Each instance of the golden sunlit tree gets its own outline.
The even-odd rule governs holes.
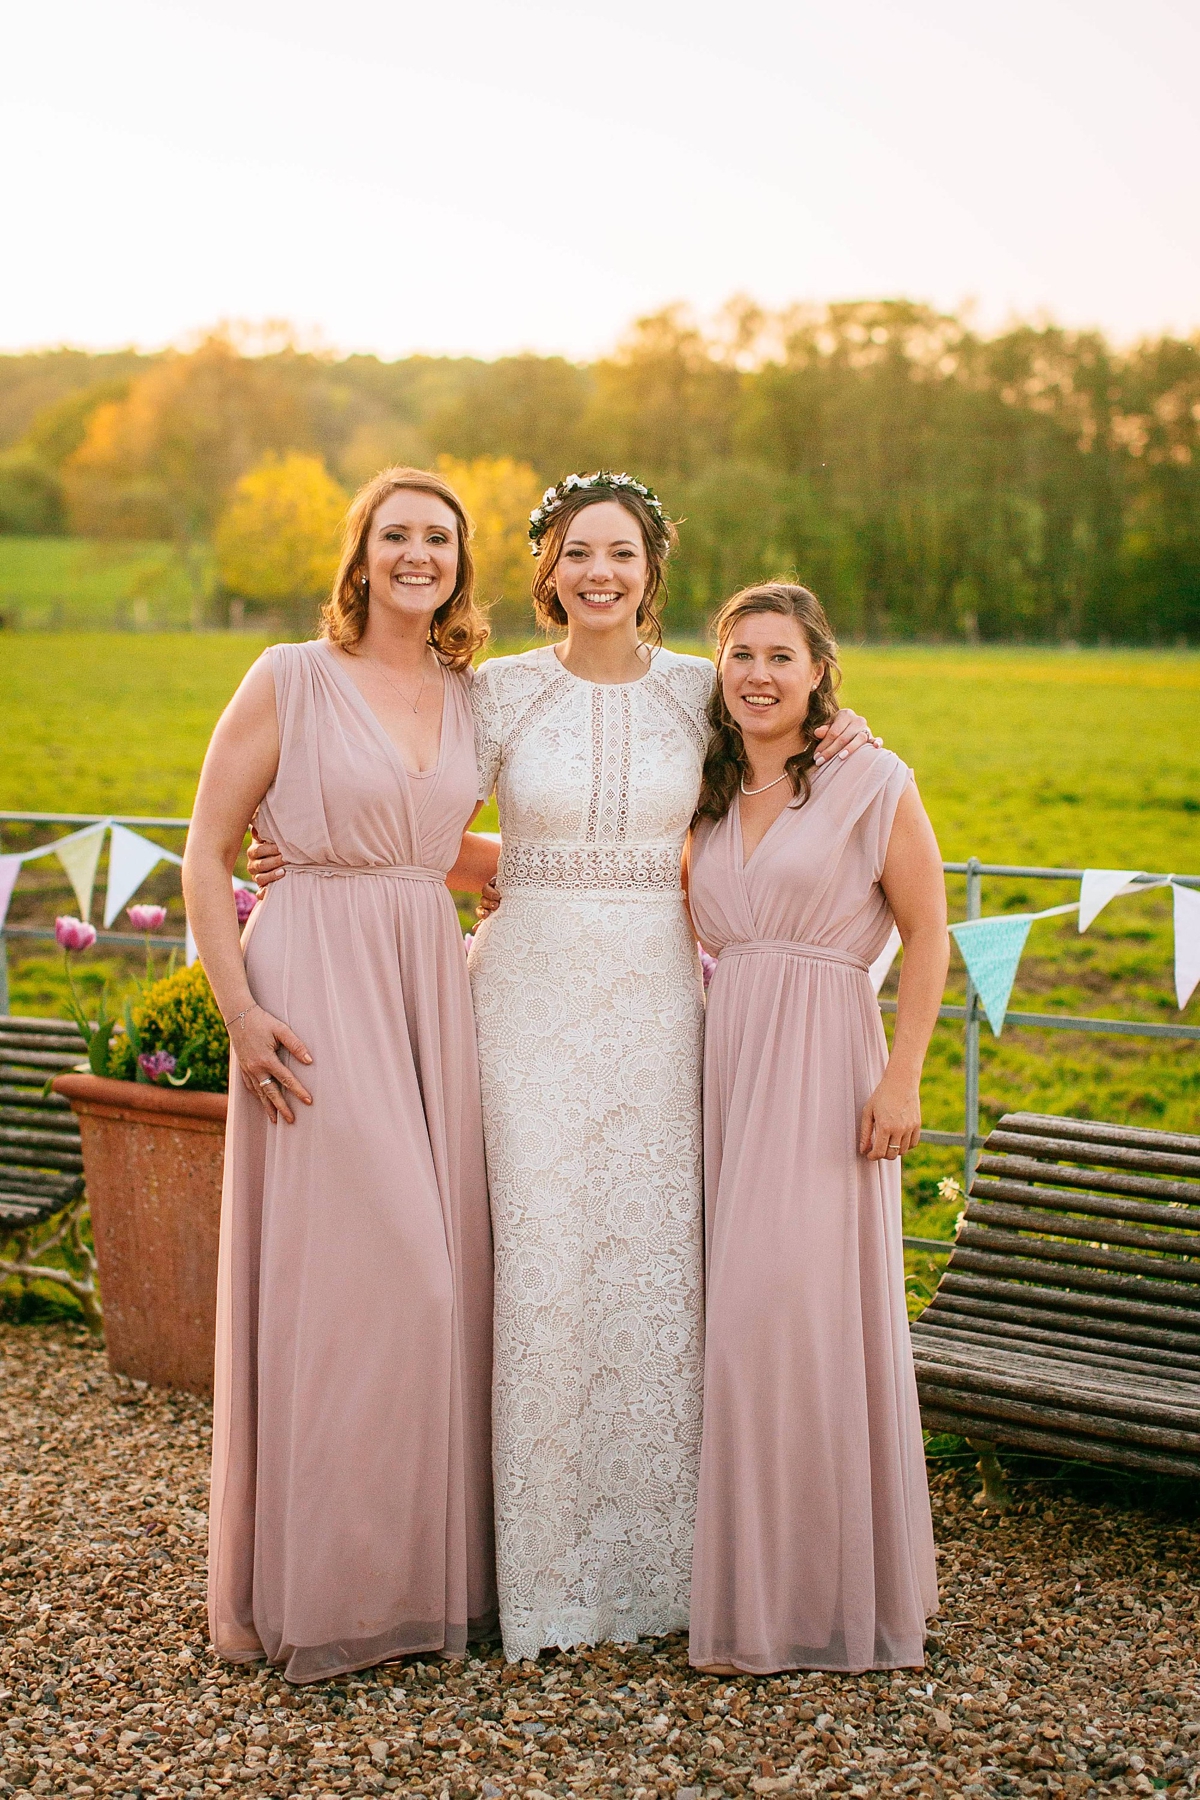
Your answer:
[[[329,593],[339,558],[339,527],[349,499],[318,457],[296,453],[279,457],[270,452],[236,483],[228,506],[217,523],[214,539],[218,578],[225,591],[237,600],[285,613],[297,631],[309,628],[318,603]]]
[[[543,485],[532,467],[509,457],[481,457],[467,462],[441,455],[436,466],[460,496],[475,527],[473,547],[477,573],[477,595],[482,605],[493,608],[493,626],[500,631],[528,635],[533,631],[530,590],[533,565],[527,537],[528,515],[541,497]]]

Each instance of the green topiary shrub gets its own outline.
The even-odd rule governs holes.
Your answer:
[[[115,1034],[109,1050],[108,1074],[113,1080],[139,1080],[138,1055],[165,1052],[176,1059],[177,1070],[175,1083],[191,1091],[227,1092],[230,1047],[228,1033],[203,968],[198,963],[150,984],[129,1010],[137,1042],[125,1032]],[[187,1073],[186,1083],[179,1083],[178,1074]]]

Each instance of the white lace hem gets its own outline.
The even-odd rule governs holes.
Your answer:
[[[648,1610],[615,1607],[562,1609],[552,1614],[534,1613],[502,1614],[502,1628],[505,1659],[510,1663],[536,1659],[541,1649],[571,1650],[607,1642],[630,1645],[642,1638],[657,1638],[688,1630],[689,1607],[680,1604]]]

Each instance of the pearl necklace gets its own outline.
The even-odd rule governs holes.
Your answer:
[[[749,790],[745,785],[744,776],[740,781],[741,793],[747,797],[753,797],[769,790],[789,777],[786,769],[783,774],[761,787]]]

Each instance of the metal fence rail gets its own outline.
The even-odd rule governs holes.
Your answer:
[[[954,1132],[923,1128],[921,1142],[964,1149],[964,1189],[969,1189],[983,1140],[979,1133],[980,1034],[984,1016],[968,973],[964,1005],[943,1004],[938,1018],[964,1023],[963,1130]],[[1019,1027],[1200,1042],[1200,1027],[1151,1021],[1015,1011],[1007,1012],[1005,1023]],[[984,878],[1014,878],[1044,881],[1081,881],[1083,869],[985,863],[973,857],[965,862],[943,862],[944,873],[966,877],[966,918],[981,917]],[[82,825],[107,820],[133,828],[186,831],[190,821],[186,818],[99,814],[0,812],[0,828],[4,823]],[[55,940],[51,928],[6,925],[0,932],[0,1014],[8,1010],[7,940]],[[97,944],[142,944],[144,938],[134,933],[98,931]],[[930,1239],[905,1238],[906,1247],[925,1250],[950,1248]],[[1172,879],[1189,888],[1200,888],[1200,876],[1174,875]],[[1136,879],[1148,887],[1162,885],[1163,875],[1146,874]],[[166,947],[184,948],[183,938],[157,938]],[[896,1002],[883,999],[880,1010],[895,1013]]]

